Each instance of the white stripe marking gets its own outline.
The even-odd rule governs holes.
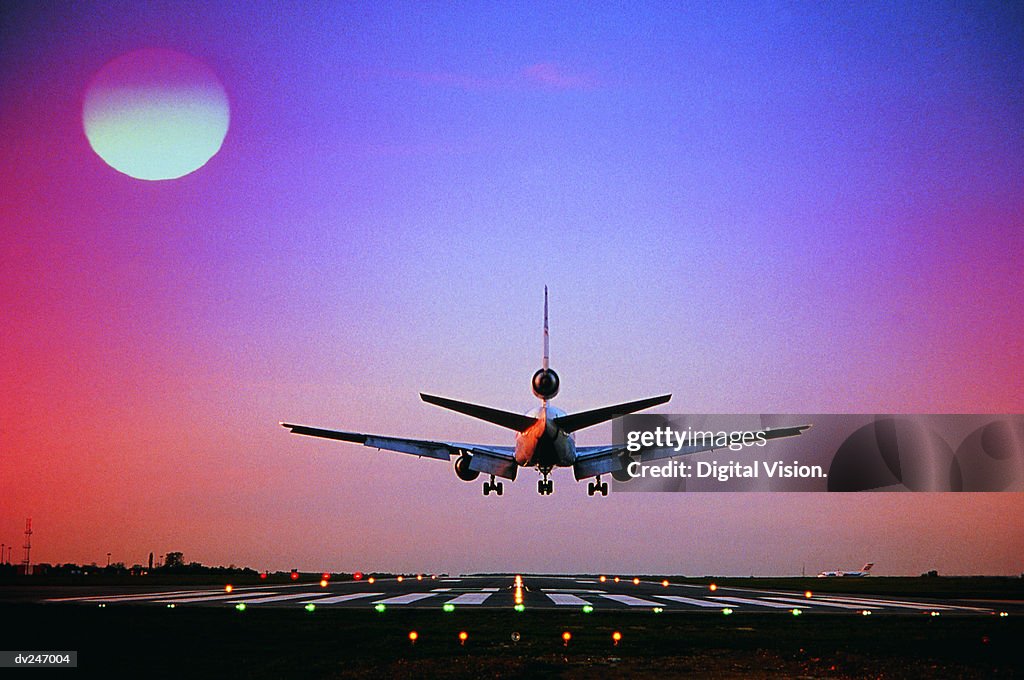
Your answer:
[[[212,591],[208,590],[174,591],[157,592],[142,594],[122,595],[118,596],[110,595],[111,596],[103,595],[84,597],[52,598],[44,601],[48,602],[78,601],[87,602],[91,601],[108,603],[124,601],[154,599],[164,597],[180,597],[211,592],[224,592],[222,591]]]
[[[436,588],[431,591],[432,592],[437,593],[444,592],[448,592],[452,591],[452,588]]]
[[[783,609],[801,609],[803,607],[767,601],[733,597],[712,597],[712,599],[736,603]]]
[[[166,599],[158,600],[161,602],[180,604],[215,601],[233,599],[239,599],[238,593],[227,594],[221,593],[215,596],[194,597],[184,598]],[[245,594],[250,597],[275,595],[275,592],[256,592]]]
[[[572,594],[554,593],[546,593],[546,596],[556,605],[586,605],[590,604],[589,602]]]
[[[481,588],[480,591],[485,592],[498,592],[500,588]]]
[[[842,602],[856,604],[872,604],[886,607],[907,608],[925,611],[938,610],[955,610],[960,609],[982,611],[991,611],[987,609],[971,607],[923,603],[915,603],[902,601],[882,600],[830,596],[827,598],[821,598],[831,601]]]
[[[872,609],[878,609],[878,606],[867,606],[862,604],[858,605],[846,603],[831,602],[821,598],[807,599],[801,600],[793,598],[773,597],[766,597],[765,599],[789,603],[798,605],[821,606],[827,606],[853,610]]]
[[[670,595],[666,596],[660,595],[656,595],[657,598],[670,601],[702,607],[708,607],[721,608],[722,604],[720,603],[680,596],[676,596]]]
[[[489,592],[484,592],[482,593],[466,593],[458,596],[453,599],[448,600],[447,604],[458,605],[479,605],[484,603],[493,593]]]
[[[602,597],[609,599],[631,606],[659,606],[659,603],[649,600],[647,600],[626,595],[610,594],[603,594]]]
[[[426,593],[413,593],[375,601],[374,604],[383,604],[387,605],[396,604],[409,604],[435,595],[437,593],[430,592]]]
[[[361,593],[342,595],[312,600],[301,601],[300,604],[307,604],[311,603],[316,604],[333,604],[362,598],[373,597],[384,595],[384,593],[374,592],[369,593]]]
[[[309,591],[311,592],[292,593],[281,595],[276,595],[268,597],[249,597],[242,599],[231,600],[229,603],[234,604],[238,603],[251,604],[259,604],[290,600],[319,595],[327,595],[329,591]]]

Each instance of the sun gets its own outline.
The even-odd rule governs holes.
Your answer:
[[[178,178],[200,169],[220,150],[228,129],[230,115],[228,99],[224,87],[210,68],[193,57],[170,49],[141,49],[120,56],[107,63],[96,75],[86,90],[83,107],[83,127],[91,147],[107,164],[122,173],[141,180],[165,180]]]

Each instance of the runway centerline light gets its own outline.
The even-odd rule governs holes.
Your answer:
[[[638,585],[640,584],[640,580],[638,577],[634,577],[632,581],[634,585]]]
[[[414,630],[409,632],[408,637],[408,638],[412,644],[415,644],[419,637],[417,631]]]
[[[667,587],[670,585],[669,581],[666,579],[662,581],[662,586]]]
[[[613,643],[616,647],[622,638],[622,634],[618,631],[614,631],[612,635]]]
[[[605,575],[601,575],[598,580],[602,583],[606,582],[607,578]]]
[[[322,579],[320,582],[320,586],[325,588],[327,587],[329,582],[328,581],[327,579]]]
[[[398,575],[400,576],[397,576],[397,582],[401,583],[402,581],[403,583],[404,578],[402,575]]]
[[[377,603],[374,608],[377,612],[382,613],[386,610],[386,606],[382,603]]]
[[[584,613],[588,613],[586,614],[592,613],[594,609],[592,605],[588,604],[582,607],[583,614]]]
[[[311,603],[307,603],[304,608],[308,612],[312,612],[316,610],[315,604]]]
[[[813,594],[812,591],[808,590],[804,592],[804,597],[809,599],[812,598]]]
[[[445,603],[442,608],[444,612],[454,612],[455,610],[455,605],[454,605],[450,603]]]
[[[176,607],[177,606],[173,603],[171,603],[167,605],[167,608],[172,609]]]
[[[712,582],[709,586],[709,590],[713,592],[716,591],[717,591],[718,587],[717,584],[713,583]]]
[[[661,607],[654,607],[652,611],[654,612],[652,613],[658,614],[663,613],[664,609]]]
[[[370,576],[367,581],[370,585],[371,584],[375,583],[375,578],[371,576],[371,578]]]
[[[931,611],[929,616],[936,617],[940,615],[940,612],[936,611]]]
[[[418,574],[416,578],[417,578],[417,581],[421,581],[423,580],[423,576],[422,574]]]
[[[461,631],[458,635],[459,641],[460,639],[460,644],[464,645],[465,643],[468,638],[468,633],[465,631]]]
[[[613,579],[615,583],[619,583],[620,581],[620,577],[617,576]]]
[[[231,584],[227,584],[224,589],[226,593],[230,593],[233,591],[233,587]]]
[[[572,635],[570,631],[566,631],[562,633],[562,637],[564,646],[567,646],[572,637]]]
[[[861,614],[864,616],[869,616],[873,613],[870,610],[866,609],[865,609],[861,611]]]

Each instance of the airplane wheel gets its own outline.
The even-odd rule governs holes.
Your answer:
[[[501,482],[497,482],[495,486],[496,494],[500,496],[503,495],[503,483]]]
[[[607,496],[609,487],[607,482],[605,482],[600,485],[600,491],[602,496]]]
[[[545,480],[539,480],[538,483],[537,487],[539,495],[545,495],[545,491],[546,485],[544,481]]]
[[[553,481],[551,480],[547,480],[546,485],[546,494],[550,496],[553,492]]]
[[[483,495],[485,495],[486,496],[490,494],[490,484],[486,482],[483,485]]]
[[[590,496],[594,496],[595,494],[595,485],[593,482],[589,482],[591,483],[588,483],[588,495]]]

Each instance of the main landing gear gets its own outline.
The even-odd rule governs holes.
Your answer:
[[[600,493],[603,496],[607,496],[608,492],[608,483],[606,482],[602,483],[599,475],[595,482],[590,482],[588,485],[588,495],[593,497],[596,493]]]
[[[550,470],[542,471],[543,478],[538,481],[538,493],[541,495],[551,495],[553,492],[553,482],[548,478]]]
[[[489,481],[483,484],[483,495],[487,496],[493,491],[499,496],[503,495],[503,482],[495,482],[495,476],[491,475]]]

